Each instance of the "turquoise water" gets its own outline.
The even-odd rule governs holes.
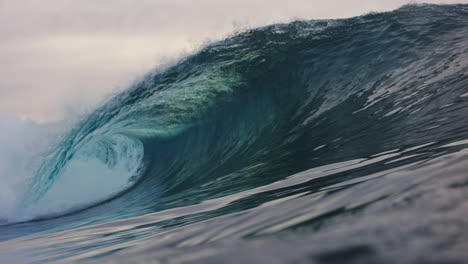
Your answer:
[[[395,263],[461,263],[467,259],[468,165],[468,5],[420,5],[404,7],[390,13],[378,13],[342,20],[300,21],[250,30],[209,46],[163,71],[155,71],[87,116],[54,145],[39,166],[19,206],[6,217],[0,214],[0,263],[35,263],[83,261],[93,263],[178,263],[276,263]]]

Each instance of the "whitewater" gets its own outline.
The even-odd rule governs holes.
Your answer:
[[[108,100],[92,112],[71,123],[42,125],[5,116],[0,117],[0,180],[0,263],[369,263],[463,263],[468,260],[468,117],[468,5],[408,5],[392,12],[374,13],[347,19],[298,21],[247,30],[210,45],[170,66],[150,72],[126,90]]]

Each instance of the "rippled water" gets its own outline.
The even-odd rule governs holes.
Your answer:
[[[0,231],[0,263],[24,262],[29,263],[84,261],[94,263],[198,262],[203,263],[338,263],[462,263],[467,260],[468,236],[468,44],[468,5],[409,5],[393,12],[374,14],[343,20],[302,21],[250,30],[209,46],[168,69],[151,73],[124,93],[114,98],[90,115],[53,146],[34,176],[20,205],[11,212],[0,216],[4,223]]]

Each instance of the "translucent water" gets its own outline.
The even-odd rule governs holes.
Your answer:
[[[419,5],[405,7],[389,13],[372,14],[344,20],[302,21],[251,30],[211,45],[162,72],[148,74],[143,80],[98,109],[78,124],[56,144],[49,147],[21,195],[15,202],[3,201],[5,210],[0,213],[0,263],[23,262],[30,263],[83,261],[93,263],[259,263],[396,263],[461,263],[467,259],[468,233],[468,173],[468,5]]]

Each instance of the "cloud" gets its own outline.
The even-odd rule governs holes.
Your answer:
[[[297,18],[306,19],[335,18],[349,17],[372,11],[382,11],[394,9],[410,1],[404,0],[327,0],[291,0],[287,1],[253,0],[222,1],[218,0],[123,0],[105,1],[83,0],[50,0],[46,1],[24,0],[0,0],[0,76],[0,112],[26,117],[42,122],[66,119],[69,112],[79,112],[95,105],[114,89],[122,89],[135,78],[145,73],[164,59],[177,56],[181,53],[193,50],[207,40],[220,39],[239,27],[254,27],[279,22],[287,22]],[[432,3],[454,3],[454,1],[439,0]]]

